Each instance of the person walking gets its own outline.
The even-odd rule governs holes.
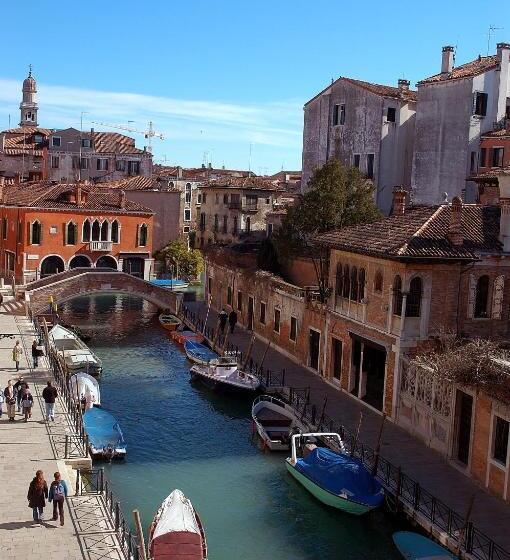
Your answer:
[[[10,379],[7,386],[4,390],[4,396],[6,404],[7,412],[8,418],[9,416],[9,421],[14,421],[16,412],[16,405],[17,389],[13,385]]]
[[[52,384],[51,380],[47,380],[47,387],[43,390],[42,395],[45,402],[45,411],[46,421],[54,421],[54,414],[55,402],[58,395],[58,391]]]
[[[33,519],[35,522],[42,523],[43,517],[43,511],[46,504],[46,500],[48,497],[48,487],[42,470],[37,470],[35,477],[30,483],[27,495],[29,506],[33,511]]]
[[[53,503],[53,515],[52,520],[57,521],[60,516],[60,525],[64,526],[64,502],[68,495],[68,490],[66,482],[61,479],[60,472],[54,472],[54,480],[50,485],[48,501]]]
[[[0,391],[0,418],[2,417],[3,411],[3,404],[5,400],[5,398],[3,392]]]
[[[39,352],[37,345],[37,341],[35,339],[32,344],[31,350],[33,361],[33,366],[34,368],[38,368],[38,364]]]
[[[23,394],[21,400],[22,409],[24,414],[24,421],[28,423],[28,419],[32,417],[32,408],[34,400],[29,388],[27,384],[27,387],[23,390]]]
[[[222,309],[218,315],[219,321],[220,331],[223,335],[225,327],[227,323],[228,315],[224,308],[222,308]]]
[[[20,340],[17,340],[13,349],[12,354],[12,358],[16,365],[16,371],[19,371],[19,364],[23,353],[23,349],[20,344]]]
[[[21,400],[23,393],[24,389],[28,387],[28,383],[24,380],[23,376],[20,376],[14,386],[17,392],[17,411],[20,412],[22,411],[21,406]]]
[[[237,314],[234,309],[229,313],[228,319],[230,327],[230,333],[232,334],[234,333],[234,329],[237,323]]]

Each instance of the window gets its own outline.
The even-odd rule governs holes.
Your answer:
[[[364,267],[359,269],[358,278],[358,301],[360,302],[364,299],[365,295],[365,278],[366,276]]]
[[[40,222],[36,220],[31,224],[30,229],[30,243],[34,245],[39,245],[41,242],[41,238],[42,230]]]
[[[79,156],[72,155],[72,169],[78,169],[79,163]]]
[[[223,197],[223,202],[226,206],[228,204],[229,198],[228,194],[224,194]]]
[[[341,125],[345,124],[345,104],[341,104],[340,106],[339,123]]]
[[[210,295],[212,294],[213,286],[213,281],[212,277],[208,277],[208,294]]]
[[[267,225],[266,223],[266,233],[267,237],[271,237],[273,232],[273,225],[272,223],[268,223]]]
[[[104,158],[98,158],[96,162],[96,166],[97,170],[108,170],[108,159]]]
[[[383,289],[383,276],[382,272],[379,270],[375,273],[374,280],[374,292],[378,293],[382,293]]]
[[[140,174],[140,162],[138,161],[129,161],[128,164],[128,174],[131,175],[135,175],[135,176]]]
[[[57,136],[53,136],[52,139],[52,146],[55,147],[60,147],[61,145],[61,137]]]
[[[242,292],[240,291],[238,291],[237,296],[237,310],[241,312],[242,312]]]
[[[145,246],[147,245],[148,235],[148,227],[146,224],[142,224],[139,226],[138,237],[138,246]]]
[[[493,167],[503,167],[504,153],[504,148],[502,147],[498,147],[493,149],[492,166]]]
[[[87,220],[83,223],[82,236],[83,242],[89,242],[91,237],[91,229],[90,222],[91,221]]]
[[[260,302],[259,318],[259,322],[264,325],[266,324],[266,303],[262,302]]]
[[[386,117],[387,122],[396,122],[396,108],[394,107],[388,107],[387,110],[387,119]]]
[[[91,140],[88,138],[82,138],[81,141],[81,147],[84,148],[90,148],[91,146]]]
[[[114,220],[111,225],[111,241],[114,243],[119,243],[119,224],[117,220]]]
[[[215,195],[215,204],[219,204],[219,195],[217,192]]]
[[[421,310],[422,288],[422,281],[420,277],[413,277],[410,283],[409,292],[407,298],[406,304],[406,308],[405,317],[420,317]]]
[[[476,294],[475,301],[474,318],[486,318],[487,316],[488,301],[489,289],[489,276],[484,275],[479,277],[476,286]]]
[[[124,160],[116,160],[115,165],[116,172],[117,171],[125,172],[126,168],[126,161]]]
[[[101,225],[100,240],[103,241],[108,241],[108,235],[109,225],[107,221],[105,221],[107,220],[103,221]]]
[[[274,328],[273,328],[276,333],[279,333],[280,331],[280,324],[281,312],[279,309],[275,308],[274,311]]]
[[[251,219],[248,215],[248,217],[246,217],[245,226],[245,231],[248,235],[250,233],[251,229]]]
[[[183,232],[185,233],[189,233],[190,231],[190,226],[184,226],[183,228]]]
[[[190,183],[187,183],[185,186],[185,203],[191,203],[192,195],[192,188]]]
[[[255,210],[257,209],[258,201],[258,196],[256,195],[246,195],[246,206],[248,209]]]
[[[374,154],[367,154],[367,177],[369,178],[373,178],[374,176]]]
[[[485,167],[486,165],[487,149],[485,148],[481,148],[480,153],[480,165],[481,167]]]
[[[470,158],[470,171],[471,173],[476,172],[476,151],[471,151]]]
[[[474,114],[478,116],[486,116],[488,95],[487,93],[475,92],[474,97]]]
[[[494,432],[493,451],[492,455],[494,459],[506,466],[507,461],[508,441],[509,433],[509,422],[495,415],[494,422]]]
[[[350,298],[353,302],[358,300],[358,276],[357,269],[354,265],[351,270],[351,284]]]
[[[238,231],[238,217],[236,216],[234,216],[233,221],[233,228],[232,233],[235,235],[237,235]]]
[[[7,219],[5,216],[2,220],[2,236],[5,241],[7,239],[8,223]]]
[[[66,239],[65,241],[66,245],[75,245],[77,242],[77,226],[74,222],[70,222],[66,225],[65,236],[66,234]]]
[[[54,169],[58,169],[59,167],[59,156],[52,156],[51,159],[51,167]]]
[[[202,202],[202,195],[203,194],[199,193],[197,195],[197,205],[200,205]]]
[[[81,158],[80,167],[82,169],[89,169],[89,159],[87,158]]]
[[[191,221],[191,210],[189,209],[185,209],[184,212],[184,221],[188,221],[187,222]]]
[[[342,295],[343,281],[343,268],[341,263],[338,263],[336,268],[335,287],[335,293],[337,297],[341,297]]]
[[[43,141],[43,136],[40,134],[35,134],[34,137],[34,142],[38,144],[42,143]]]
[[[232,289],[229,285],[227,288],[227,304],[231,306],[232,304]]]
[[[354,154],[353,159],[353,166],[358,169],[360,168],[360,154]]]
[[[265,201],[266,205],[269,205],[271,203],[271,199],[270,198],[266,198]]]
[[[296,342],[297,338],[297,318],[292,316],[291,315],[290,328],[289,339],[294,342]]]
[[[226,234],[227,234],[228,230],[228,217],[229,216],[225,215],[223,217],[223,233]]]
[[[335,104],[333,108],[333,126],[337,126],[339,123],[340,104]]]
[[[206,202],[206,193],[203,193],[202,196],[201,202],[205,204]]]
[[[98,220],[94,220],[92,224],[92,228],[91,241],[100,241],[101,228],[100,224]]]
[[[402,311],[402,304],[403,300],[402,287],[402,282],[401,278],[398,274],[394,279],[393,288],[393,314],[401,317]]]
[[[219,230],[219,219],[218,214],[215,214],[214,217],[214,232],[218,232]]]
[[[349,267],[348,265],[344,265],[343,274],[343,287],[342,296],[347,299],[349,298],[350,292],[350,274]]]
[[[205,231],[206,225],[206,215],[205,213],[201,213],[200,216],[200,229],[201,231]]]

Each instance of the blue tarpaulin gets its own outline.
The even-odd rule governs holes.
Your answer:
[[[297,460],[296,469],[322,488],[336,495],[345,494],[348,500],[373,507],[379,506],[384,497],[380,484],[367,470],[358,459],[345,455],[336,453],[327,448],[317,447],[304,458]]]
[[[196,342],[188,340],[184,345],[186,350],[194,355],[199,359],[208,362],[209,360],[218,358],[218,354],[204,345]]]
[[[97,407],[93,407],[84,414],[83,419],[85,430],[89,437],[90,443],[97,449],[105,448],[109,446],[116,447],[125,446],[123,436],[119,426],[114,416],[102,408]]]

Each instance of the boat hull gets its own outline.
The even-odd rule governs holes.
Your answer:
[[[394,534],[393,537],[394,542],[399,551],[406,560],[452,560],[458,557],[449,553],[448,550],[431,540],[417,533],[402,531]]]
[[[353,515],[363,515],[374,509],[366,505],[351,501],[345,498],[331,493],[316,484],[297,470],[287,458],[286,463],[287,471],[307,490],[317,499],[326,505]]]
[[[263,443],[265,447],[272,451],[288,451],[291,447],[291,440],[290,435],[297,431],[304,432],[305,428],[302,422],[297,418],[294,410],[289,406],[278,399],[263,395],[255,400],[252,406],[252,418],[256,431]],[[264,409],[268,409],[271,418],[263,418]],[[274,418],[275,413],[278,418]],[[270,414],[273,413],[272,419]]]
[[[224,392],[248,395],[253,395],[258,391],[258,387],[244,386],[230,383],[224,379],[212,377],[193,370],[190,371],[191,377],[191,381],[198,382],[209,389]]]

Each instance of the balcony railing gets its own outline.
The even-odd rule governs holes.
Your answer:
[[[258,210],[258,206],[257,202],[246,202],[242,204],[242,206],[241,210],[244,212],[257,212]]]
[[[112,241],[91,241],[89,244],[89,251],[104,252],[111,252],[113,243]]]
[[[242,205],[241,202],[242,201],[236,200],[232,201],[229,201],[228,204],[228,208],[231,209],[236,210],[240,210]]]

